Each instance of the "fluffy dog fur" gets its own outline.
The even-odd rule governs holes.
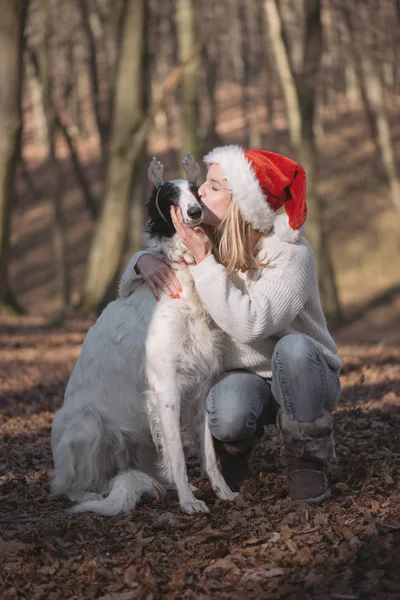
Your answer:
[[[185,262],[192,263],[193,257],[182,244],[173,227],[169,212],[170,204],[180,205],[186,224],[201,222],[202,212],[195,187],[184,179],[163,184],[158,197],[158,204],[165,220],[160,215],[156,207],[156,189],[149,202],[149,223],[147,228],[146,245],[154,254],[159,254],[176,270],[183,289],[180,300],[173,300],[163,294],[160,302],[156,302],[148,286],[142,284],[129,298],[119,298],[108,305],[86,336],[79,358],[68,383],[63,406],[55,415],[52,426],[52,448],[55,468],[52,477],[53,494],[65,494],[77,504],[71,509],[75,512],[88,511],[111,515],[134,508],[142,494],[163,491],[162,483],[175,484],[183,512],[209,512],[205,503],[195,498],[189,484],[181,438],[181,426],[185,426],[197,445],[203,472],[207,474],[217,495],[226,501],[236,495],[229,489],[218,468],[214,449],[205,414],[205,397],[215,377],[220,373],[221,335],[201,305]]]

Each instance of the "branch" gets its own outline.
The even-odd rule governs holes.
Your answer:
[[[199,56],[202,50],[211,37],[216,33],[213,28],[207,35],[201,37],[183,61],[176,67],[172,71],[167,77],[162,85],[159,98],[151,104],[144,117],[131,132],[131,134],[128,145],[135,136],[139,145],[144,141],[155,116],[162,108],[167,98],[176,88],[179,84],[187,67],[191,64],[191,62]]]
[[[98,208],[96,200],[90,191],[90,187],[87,181],[76,149],[67,127],[63,122],[56,108],[54,106],[54,118],[56,127],[60,130],[70,151],[71,158],[75,171],[77,179],[82,189],[84,196],[87,208],[93,219],[96,219],[98,214]],[[26,46],[26,51],[34,69],[35,76],[37,79],[40,86],[42,84],[39,61],[35,52],[30,48]]]
[[[96,220],[98,213],[98,206],[96,200],[90,190],[89,184],[86,179],[77,151],[74,146],[73,140],[68,131],[68,127],[61,120],[57,111],[55,111],[55,123],[57,127],[61,132],[69,149],[76,176],[84,194],[86,205],[93,219]]]
[[[80,8],[82,19],[82,23],[87,36],[89,51],[89,77],[92,90],[94,110],[97,125],[102,147],[102,151],[104,154],[104,149],[107,139],[108,129],[108,125],[105,121],[102,116],[99,85],[99,74],[98,70],[96,40],[90,23],[90,18],[87,0],[79,0],[78,5]]]

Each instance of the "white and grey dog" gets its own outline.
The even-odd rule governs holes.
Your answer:
[[[52,476],[52,490],[55,495],[65,494],[77,504],[71,509],[75,512],[88,511],[109,515],[132,509],[143,494],[163,490],[163,484],[172,484],[176,487],[181,508],[185,513],[208,512],[206,504],[194,496],[188,478],[182,442],[181,427],[185,427],[196,444],[203,473],[207,475],[217,496],[228,501],[237,495],[230,490],[219,470],[205,412],[205,396],[221,369],[221,334],[203,308],[185,263],[193,263],[193,257],[182,244],[171,222],[170,205],[180,206],[185,224],[197,225],[202,221],[202,210],[194,181],[199,172],[197,163],[189,157],[185,168],[189,180],[162,181],[162,166],[154,158],[149,169],[149,178],[155,185],[148,207],[147,244],[153,253],[159,253],[176,271],[183,288],[180,301],[172,300],[164,293],[157,303],[148,286],[143,284],[127,298],[119,298],[108,305],[85,338],[79,358],[68,383],[63,406],[55,415],[52,426],[51,441],[55,467]]]

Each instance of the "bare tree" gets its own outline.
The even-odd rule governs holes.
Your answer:
[[[206,152],[222,143],[217,131],[217,91],[220,62],[219,54],[221,49],[221,34],[219,31],[205,46],[202,53],[201,69],[200,70],[203,75],[203,89],[202,96],[203,102],[206,106],[207,116],[203,124],[201,137],[202,141],[202,150]],[[224,22],[225,16],[225,10],[223,5],[218,3],[207,3],[206,1],[201,14],[201,21],[203,25],[207,30],[211,28],[214,22]]]
[[[289,130],[292,146],[295,152],[298,153],[300,148],[302,132],[301,116],[298,96],[295,78],[290,62],[288,50],[284,42],[281,20],[277,5],[275,0],[264,0],[264,8],[268,25],[268,29],[269,37],[275,60],[276,69],[278,74],[285,103]]]
[[[122,256],[127,234],[131,194],[144,141],[140,126],[145,116],[145,107],[143,103],[143,75],[146,17],[145,0],[127,0],[123,23],[120,58],[117,72],[113,111],[105,180],[105,192],[100,215],[94,231],[89,257],[81,305],[83,310],[88,311],[101,305],[115,281]]]
[[[307,176],[307,201],[309,208],[307,224],[307,235],[314,249],[318,270],[321,298],[327,316],[331,323],[338,324],[344,319],[338,296],[333,266],[330,254],[325,228],[323,203],[317,189],[318,150],[315,132],[315,122],[317,87],[317,80],[321,62],[322,50],[322,37],[321,4],[320,0],[305,0],[304,5],[305,14],[304,37],[304,47],[302,55],[302,61],[295,72],[291,63],[288,45],[288,40],[284,38],[280,14],[275,0],[264,0],[264,6],[269,24],[269,32],[277,69],[285,101],[290,135],[295,156],[304,166]]]
[[[389,120],[385,104],[382,80],[371,52],[365,51],[360,53],[358,40],[353,21],[355,15],[350,12],[347,6],[343,5],[342,10],[349,32],[353,50],[353,54],[359,73],[360,86],[363,91],[364,101],[371,126],[378,143],[382,162],[390,187],[393,204],[397,210],[400,210],[400,180],[395,160]],[[368,22],[367,6],[359,6],[357,12],[357,21],[364,23]]]
[[[296,78],[301,117],[302,134],[301,139],[300,158],[306,170],[307,176],[307,200],[309,208],[309,216],[307,228],[307,235],[316,253],[321,297],[326,315],[331,323],[338,324],[342,322],[344,317],[339,299],[325,225],[324,206],[317,189],[318,152],[314,126],[316,105],[317,78],[322,54],[322,38],[321,5],[320,0],[305,0],[305,37],[304,54],[302,70]]]
[[[183,76],[180,88],[181,94],[181,123],[182,155],[189,151],[196,157],[200,156],[201,152],[199,135],[200,123],[199,86],[199,60],[194,60],[186,70]],[[194,0],[177,0],[176,11],[179,61],[181,62],[191,49],[195,46],[197,34],[196,33],[196,12]]]
[[[46,120],[48,139],[48,156],[51,178],[51,191],[54,209],[53,228],[53,239],[55,255],[56,276],[58,281],[58,287],[62,303],[62,316],[70,305],[71,290],[70,276],[67,259],[67,251],[66,228],[62,208],[62,187],[60,166],[57,156],[56,140],[57,130],[57,121],[53,93],[53,66],[52,59],[53,55],[52,40],[52,32],[53,0],[41,0],[40,5],[39,17],[40,21],[38,30],[39,40],[37,56],[38,70],[42,87],[42,93],[44,112]]]
[[[88,312],[103,305],[110,296],[110,291],[115,285],[126,239],[129,220],[130,199],[147,134],[156,114],[161,110],[167,97],[175,90],[187,67],[198,58],[210,35],[204,35],[191,50],[179,66],[173,70],[164,82],[159,98],[153,102],[146,113],[143,107],[143,50],[145,35],[145,19],[144,0],[129,0],[124,21],[120,61],[117,76],[112,128],[106,174],[105,194],[100,215],[96,225],[90,250],[86,277],[81,304],[82,311]]]
[[[83,27],[87,38],[89,53],[89,76],[91,87],[94,112],[96,123],[97,125],[101,148],[103,159],[106,151],[106,146],[108,138],[108,124],[104,108],[101,101],[99,65],[98,66],[99,56],[99,51],[97,45],[92,23],[91,18],[90,8],[88,0],[79,0],[77,4],[81,12]]]
[[[242,48],[244,71],[243,76],[242,109],[244,121],[244,144],[248,147],[257,148],[261,146],[261,135],[256,107],[254,101],[256,83],[260,76],[262,51],[260,19],[260,3],[254,0],[241,0],[240,10],[242,30]]]
[[[21,96],[23,68],[22,64],[23,48],[23,36],[28,5],[25,0],[0,0],[0,79],[1,83],[0,94],[0,306],[17,309],[17,305],[10,288],[8,272],[8,256],[10,236],[10,222],[13,198],[13,189],[15,170],[20,151],[20,144],[22,127]]]

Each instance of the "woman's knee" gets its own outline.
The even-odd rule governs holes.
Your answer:
[[[206,408],[210,431],[215,438],[223,442],[230,442],[249,438],[254,434],[258,419],[262,413],[264,400],[263,393],[263,386],[269,386],[259,376],[243,371],[235,371],[224,374],[212,387],[206,399]]]
[[[273,373],[272,391],[278,402],[290,417],[300,421],[313,420],[320,417],[324,408],[331,408],[330,399],[332,395],[337,399],[338,378],[331,371],[311,338],[301,334],[292,334],[281,339],[277,344],[274,351],[272,367]]]
[[[273,352],[272,361],[273,368],[279,370],[283,368],[287,372],[292,370],[298,374],[306,367],[310,360],[315,360],[318,353],[313,341],[306,335],[302,334],[289,334],[278,341]]]
[[[222,442],[232,442],[251,437],[251,433],[248,432],[245,420],[242,415],[233,413],[216,418],[215,415],[213,417],[208,411],[208,421],[210,430],[213,437]]]

